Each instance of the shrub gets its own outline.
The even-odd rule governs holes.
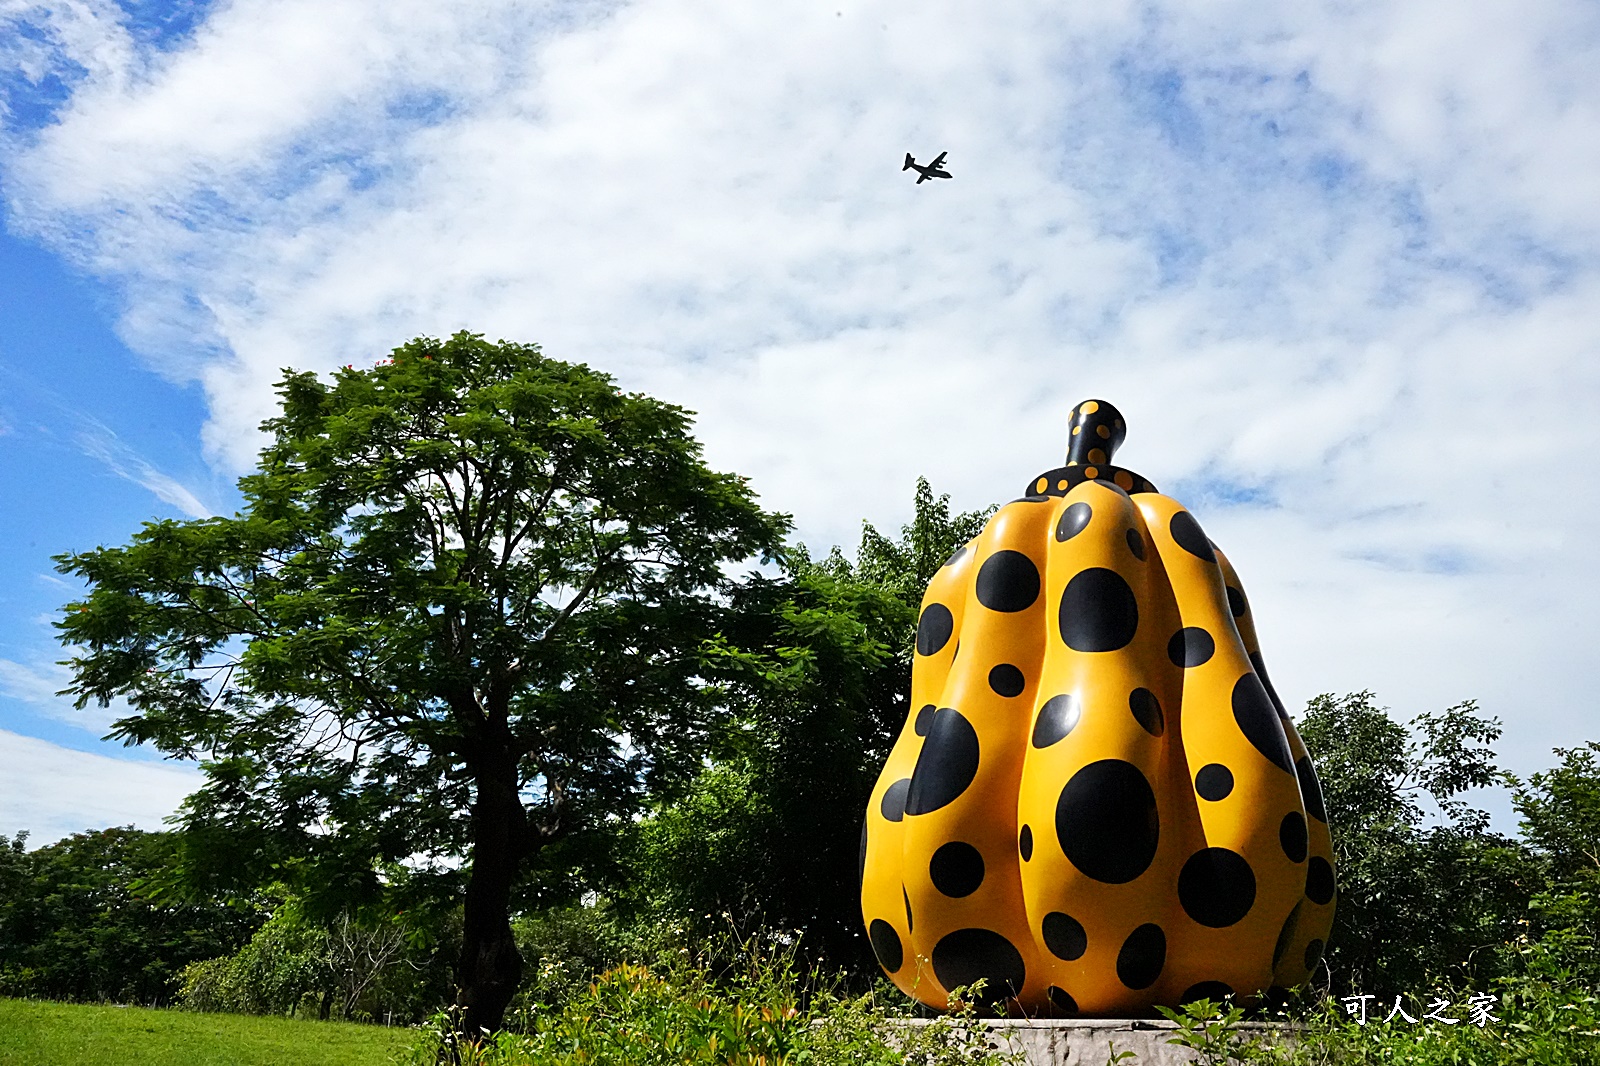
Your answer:
[[[425,1030],[409,1059],[414,1066],[444,1062],[470,1066],[549,1066],[592,1063],[613,1066],[857,1066],[995,1064],[1019,1061],[991,1046],[984,1024],[971,1011],[918,1026],[895,1026],[884,1000],[906,1004],[899,994],[840,995],[838,984],[797,971],[795,945],[751,938],[731,943],[725,938],[693,952],[684,944],[661,952],[649,963],[627,962],[608,970],[556,1011],[519,1017],[520,1030],[507,1029],[474,1045],[456,1040],[454,1019],[443,1013]]]
[[[1205,1002],[1188,1005],[1183,1012],[1164,1012],[1180,1025],[1170,1042],[1196,1049],[1202,1063],[1258,1063],[1279,1066],[1504,1066],[1600,1066],[1600,997],[1565,956],[1572,946],[1557,938],[1518,944],[1514,953],[1517,972],[1495,980],[1494,1018],[1480,1025],[1467,1018],[1453,1025],[1423,1021],[1385,1020],[1385,1008],[1374,1005],[1364,1025],[1350,1017],[1338,999],[1323,998],[1281,1011],[1276,1018],[1292,1028],[1292,1038],[1249,1037],[1237,1029],[1243,1010]],[[1472,988],[1444,988],[1435,994],[1456,1005],[1468,1001]]]

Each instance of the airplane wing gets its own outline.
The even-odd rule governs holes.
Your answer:
[[[929,171],[923,171],[918,167],[920,175],[916,183],[919,184],[929,179],[930,175]],[[931,171],[931,167],[928,169]]]
[[[942,152],[930,163],[930,168],[937,169],[942,165],[948,153],[946,152]]]

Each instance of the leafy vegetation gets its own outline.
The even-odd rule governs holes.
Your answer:
[[[176,859],[177,841],[173,835],[122,828],[81,833],[30,852],[25,849],[25,835],[0,840],[0,995],[163,1005],[172,1001],[178,975],[185,966],[233,950],[247,940],[266,915],[253,901],[224,898],[158,904],[140,893],[141,884],[164,873]]]
[[[1239,1029],[1244,1012],[1239,1006],[1202,1001],[1178,1011],[1162,1011],[1180,1027],[1169,1042],[1194,1049],[1202,1064],[1255,1063],[1277,1066],[1389,1066],[1398,1062],[1420,1066],[1524,1066],[1596,1066],[1600,1061],[1600,994],[1566,964],[1560,943],[1526,942],[1513,948],[1520,964],[1514,974],[1497,979],[1485,997],[1492,1012],[1479,1018],[1456,1010],[1440,1013],[1454,1023],[1428,1019],[1414,1003],[1414,1017],[1385,1012],[1389,1004],[1364,1017],[1333,998],[1310,998],[1276,1014],[1286,1027],[1271,1036]],[[1471,989],[1446,987],[1430,997],[1457,1004],[1470,1001]]]
[[[892,1025],[890,1011],[898,1011],[904,1000],[886,985],[862,995],[846,994],[837,980],[799,969],[794,945],[750,939],[686,937],[681,926],[672,935],[651,945],[652,963],[628,962],[611,968],[557,1011],[528,1014],[521,1025],[479,1042],[463,1042],[449,1018],[439,1018],[412,1052],[413,1066],[445,1061],[466,1066],[552,1066],[585,1063],[629,1066],[891,1066],[914,1063],[920,1066],[1003,1066],[1020,1063],[1020,1056],[1001,1051],[971,1007],[923,1026]]]
[[[819,563],[800,551],[790,553],[780,579],[742,586],[735,616],[742,623],[727,654],[730,697],[740,712],[719,759],[701,772],[686,795],[661,802],[626,843],[622,876],[603,888],[627,910],[691,923],[726,914],[740,928],[782,928],[798,933],[804,954],[818,964],[874,976],[878,969],[862,934],[857,863],[862,813],[883,762],[908,713],[912,646],[923,586],[954,550],[979,533],[989,511],[952,514],[948,496],[935,497],[926,480],[918,479],[912,520],[891,540],[866,523],[854,563],[836,549]]]
[[[399,920],[360,919],[344,912],[325,924],[308,918],[296,899],[290,898],[279,904],[272,916],[237,953],[190,964],[181,974],[180,1004],[192,1010],[261,1014],[314,1014],[321,1019],[392,1019],[398,1014],[403,1023],[429,1011],[443,991],[437,957],[415,943]]]
[[[1400,724],[1375,703],[1371,692],[1318,697],[1311,701],[1298,727],[1316,762],[1333,831],[1340,890],[1334,925],[1325,958],[1331,990],[1395,994],[1440,982],[1458,983],[1497,976],[1505,956],[1496,950],[1522,932],[1538,861],[1526,845],[1490,830],[1487,815],[1462,799],[1464,791],[1506,781],[1491,746],[1501,733],[1498,723],[1482,715],[1471,701]]]

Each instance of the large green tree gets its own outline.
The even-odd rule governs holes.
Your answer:
[[[466,1032],[498,1028],[523,968],[507,916],[519,880],[541,852],[570,834],[626,820],[656,785],[693,773],[725,707],[705,647],[725,627],[733,564],[779,550],[787,520],[761,510],[743,478],[707,469],[683,409],[622,390],[601,372],[544,357],[536,347],[460,334],[444,342],[418,338],[369,371],[346,368],[329,384],[310,373],[286,373],[257,472],[240,480],[245,507],[233,517],[148,523],[126,546],[59,556],[59,569],[90,584],[59,625],[63,641],[79,650],[71,663],[78,702],[126,699],[133,713],[115,723],[114,736],[202,761],[207,783],[185,805],[188,877],[247,875],[292,880],[311,906],[330,896],[329,910],[392,885],[465,878],[458,999]]]

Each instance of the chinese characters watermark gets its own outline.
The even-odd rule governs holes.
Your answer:
[[[1392,1007],[1383,1019],[1386,1024],[1399,1019],[1411,1024],[1434,1022],[1451,1026],[1464,1023],[1485,1027],[1491,1022],[1499,1022],[1499,1017],[1492,1012],[1498,1005],[1498,997],[1488,993],[1470,995],[1465,1005],[1465,1016],[1447,1014],[1453,1005],[1443,997],[1433,997],[1428,1003],[1427,1011],[1416,1017],[1407,1012],[1403,1004],[1404,995],[1396,995]],[[1370,994],[1358,994],[1342,997],[1342,1003],[1347,1014],[1359,1025],[1367,1024],[1369,1017],[1369,1004],[1378,998]],[[1382,1005],[1370,1011],[1370,1017],[1375,1018]]]

